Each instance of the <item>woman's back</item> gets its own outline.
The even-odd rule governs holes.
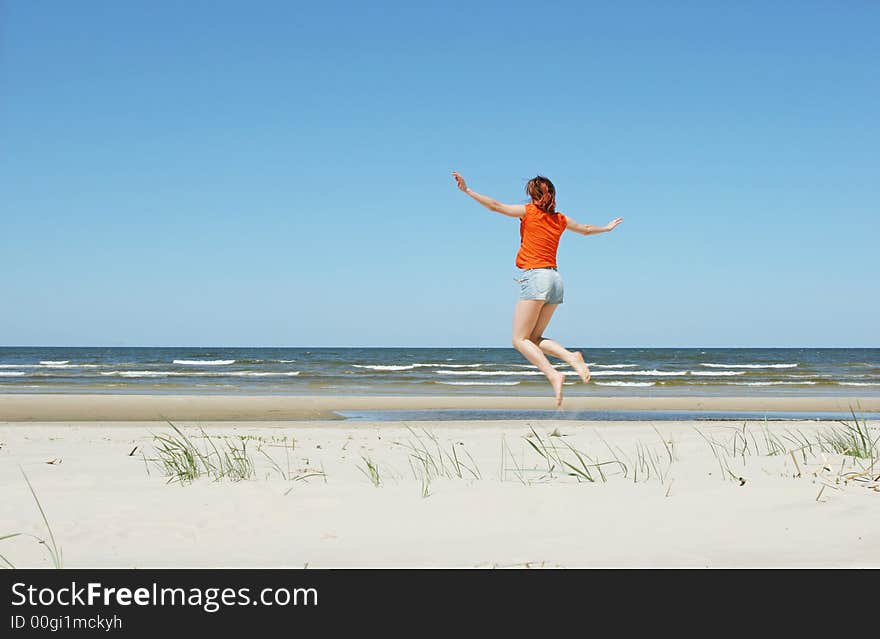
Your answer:
[[[521,244],[516,257],[516,267],[523,269],[557,267],[556,257],[559,240],[567,225],[567,217],[561,213],[547,213],[539,208],[533,203],[528,203],[525,214],[520,221],[520,230]]]

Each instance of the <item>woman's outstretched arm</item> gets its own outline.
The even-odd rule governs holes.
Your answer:
[[[603,227],[599,227],[587,224],[582,224],[568,218],[566,228],[572,231],[586,236],[601,233],[610,232],[622,222],[623,218],[616,218]]]
[[[464,192],[485,207],[491,210],[511,217],[522,218],[525,214],[525,205],[514,205],[504,204],[487,196],[477,193],[469,189],[463,177],[455,171],[451,174],[455,179],[460,190]]]

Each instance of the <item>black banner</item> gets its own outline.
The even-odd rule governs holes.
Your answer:
[[[832,571],[666,570],[354,570],[216,569],[122,570],[98,569],[90,570],[0,570],[0,636],[10,637],[87,632],[162,637],[157,634],[192,627],[226,636],[236,632],[267,634],[273,629],[289,629],[297,632],[362,631],[371,636],[405,628],[408,623],[424,624],[417,633],[445,629],[464,632],[478,626],[498,631],[579,628],[590,632],[674,628],[694,623],[696,615],[725,623],[765,616],[769,610],[783,610],[786,596],[799,592],[795,610],[804,608],[804,584],[840,580]],[[833,604],[835,592],[823,587],[823,606]],[[848,590],[844,604],[851,609],[859,590]],[[785,620],[789,628],[799,620],[796,615]],[[858,571],[850,571],[845,578],[851,584]]]

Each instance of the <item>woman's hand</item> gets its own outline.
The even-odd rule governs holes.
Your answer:
[[[458,187],[461,191],[465,192],[469,191],[467,185],[463,177],[457,172],[453,171],[451,175],[455,178]]]
[[[511,217],[522,218],[525,214],[525,205],[513,205],[503,204],[489,197],[473,191],[469,189],[463,177],[457,172],[453,171],[452,174],[456,181],[459,189],[488,209]]]
[[[618,217],[610,222],[606,225],[605,230],[606,232],[611,231],[615,228],[621,223],[623,219],[622,217]]]

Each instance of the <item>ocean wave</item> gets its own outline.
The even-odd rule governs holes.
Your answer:
[[[292,359],[290,360],[278,359],[280,360],[275,360],[276,362],[283,363],[293,363],[297,361]]]
[[[277,372],[242,371],[208,372],[154,371],[110,371],[99,373],[103,376],[134,378],[179,377],[216,377],[239,376],[249,377],[288,376],[296,376],[300,374],[300,371]]]
[[[690,375],[699,376],[738,376],[746,374],[746,371],[689,371]]]
[[[412,363],[414,364],[388,365],[373,364],[367,365],[361,365],[353,364],[352,367],[381,371],[394,371],[411,370],[417,368],[423,368],[427,367],[434,368],[474,368],[482,366],[482,364],[456,364],[434,363]]]
[[[637,382],[615,381],[610,381],[606,382],[595,382],[596,385],[603,386],[630,387],[647,387],[654,386],[656,382]]]
[[[478,381],[436,381],[435,383],[447,385],[468,386],[510,386],[519,384],[519,381],[484,382]]]
[[[236,360],[201,360],[175,359],[172,363],[180,365],[197,365],[201,366],[216,365],[227,365],[234,364]]]
[[[521,376],[525,375],[530,376],[540,376],[544,374],[539,371],[526,371],[522,370],[514,371],[476,371],[470,370],[466,371],[458,370],[441,370],[432,371],[436,374],[447,375],[463,375],[486,376]]]
[[[226,373],[218,374],[215,376],[248,376],[259,377],[282,376],[298,376],[301,371],[279,372],[270,372],[248,371],[233,371]]]
[[[880,386],[880,382],[838,382],[839,385],[848,386],[856,386],[860,387],[867,386]]]
[[[379,371],[394,371],[411,370],[417,367],[414,363],[410,365],[352,365],[353,367]]]
[[[34,367],[41,368],[60,369],[83,368],[99,368],[104,367],[103,365],[93,364],[56,364],[43,363]]]
[[[455,368],[477,368],[483,365],[479,363],[467,364],[451,364],[441,363],[437,364],[431,363],[419,363],[414,366],[421,367],[432,367]]]
[[[0,377],[18,377],[25,376],[27,373],[19,371],[0,371]]]
[[[604,368],[611,369],[630,368],[634,368],[638,366],[637,364],[613,364],[607,365],[590,362],[586,365],[591,368]],[[537,366],[529,364],[512,364],[512,366],[519,368],[537,369]],[[556,368],[561,368],[570,367],[569,363],[558,363],[552,365]]]
[[[688,374],[688,371],[661,371],[654,369],[650,370],[626,371],[593,371],[591,376],[650,376],[673,377],[684,376]]]
[[[69,360],[60,360],[56,361],[50,360],[39,361],[41,365],[60,365],[69,364]]]
[[[593,371],[591,376],[647,376],[676,377],[688,375],[688,371],[668,371],[650,370],[628,371],[615,370],[611,371]],[[466,375],[489,376],[520,376],[524,375],[535,376],[544,375],[539,371],[522,370],[514,371],[465,371],[435,370],[434,373],[444,375]],[[561,371],[564,375],[571,376],[576,376],[579,374],[575,371]]]
[[[539,368],[537,366],[529,364],[530,365],[520,364],[509,364],[512,366],[518,368],[535,369]],[[558,363],[552,365],[556,368],[563,368],[571,366],[566,363]]]
[[[100,375],[104,376],[132,378],[153,377],[163,377],[180,375],[184,375],[184,373],[179,373],[168,371],[109,371],[105,372],[101,372]]]
[[[701,366],[713,368],[738,368],[757,369],[770,368],[774,369],[781,368],[793,368],[798,367],[799,363],[788,363],[766,364],[727,364],[705,363],[700,363]]]
[[[46,363],[45,362],[38,364],[0,364],[0,369],[5,368],[55,368],[59,369],[72,368],[99,368],[103,365],[93,364],[88,364]]]
[[[814,385],[818,383],[814,381],[801,381],[797,382],[793,381],[760,381],[756,382],[730,382],[727,384],[734,385],[759,386],[790,385]]]
[[[637,364],[604,364],[590,363],[589,366],[599,368],[608,368],[612,369],[625,368],[634,368],[638,366]]]

